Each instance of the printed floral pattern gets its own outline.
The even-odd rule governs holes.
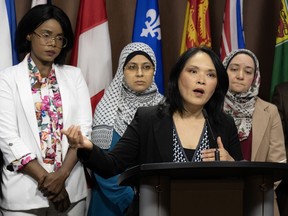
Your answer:
[[[54,171],[58,170],[62,164],[62,147],[61,143],[62,137],[60,131],[63,127],[63,117],[62,102],[59,87],[57,82],[54,68],[53,67],[48,76],[49,77],[42,77],[38,69],[34,63],[30,57],[28,60],[29,74],[32,93],[35,105],[35,112],[38,125],[40,140],[40,145],[43,162],[54,165]],[[30,153],[22,158],[18,161],[13,162],[14,169],[18,170],[35,158]]]

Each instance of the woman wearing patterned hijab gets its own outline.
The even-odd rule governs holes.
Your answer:
[[[258,97],[260,82],[259,62],[255,55],[250,50],[244,49],[238,49],[227,55],[223,62],[228,74],[229,80],[229,89],[226,96],[224,106],[224,111],[232,116],[238,129],[238,134],[244,159],[251,161],[277,162],[286,163],[286,157],[283,131],[280,116],[276,106],[263,100]]]
[[[107,149],[111,150],[123,134],[126,128],[133,118],[138,107],[156,105],[162,100],[163,96],[159,93],[156,85],[154,81],[154,76],[156,72],[156,59],[153,51],[146,43],[129,43],[122,51],[120,55],[118,69],[115,76],[100,102],[97,106],[94,116],[92,139],[93,143],[103,149]],[[119,187],[117,182],[118,176],[105,179],[95,174],[97,188],[92,190],[92,197],[89,210],[89,215],[98,216],[102,216],[123,215],[134,197],[134,193],[131,187]]]

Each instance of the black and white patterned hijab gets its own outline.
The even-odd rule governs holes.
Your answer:
[[[133,42],[124,47],[120,55],[118,68],[116,74],[101,100],[97,106],[95,111],[92,130],[92,142],[101,148],[105,149],[109,149],[112,142],[113,128],[121,137],[132,120],[138,107],[157,105],[164,97],[159,93],[156,85],[154,79],[150,87],[143,92],[139,93],[132,90],[126,85],[124,77],[124,71],[123,69],[127,56],[134,52],[139,51],[144,52],[150,56],[155,67],[154,76],[156,72],[156,58],[152,49],[146,44],[138,42]]]
[[[226,95],[224,103],[224,111],[229,114],[233,117],[238,130],[238,134],[240,141],[247,139],[250,133],[252,126],[252,119],[253,113],[255,109],[255,105],[258,95],[260,84],[260,77],[259,62],[257,58],[254,53],[249,50],[245,49],[239,49],[233,51],[227,55],[223,62],[224,67],[227,69],[232,59],[237,55],[242,53],[248,55],[253,59],[255,66],[255,71],[254,78],[250,87],[247,92],[239,93],[235,93],[229,90]]]

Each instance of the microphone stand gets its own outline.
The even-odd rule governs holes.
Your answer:
[[[208,118],[208,115],[205,109],[203,109],[202,112],[205,119],[207,123],[208,127],[208,129],[210,132],[214,143],[216,143],[216,149],[214,153],[215,157],[215,161],[220,161],[220,153],[217,147],[217,142],[214,135],[213,131]]]

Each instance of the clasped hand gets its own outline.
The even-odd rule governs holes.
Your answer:
[[[71,204],[68,193],[67,192],[65,188],[65,184],[66,178],[64,174],[59,170],[58,171],[46,174],[46,175],[41,178],[38,182],[38,189],[42,192],[43,196],[47,197],[54,205],[56,210],[60,212],[64,212],[69,208]]]

